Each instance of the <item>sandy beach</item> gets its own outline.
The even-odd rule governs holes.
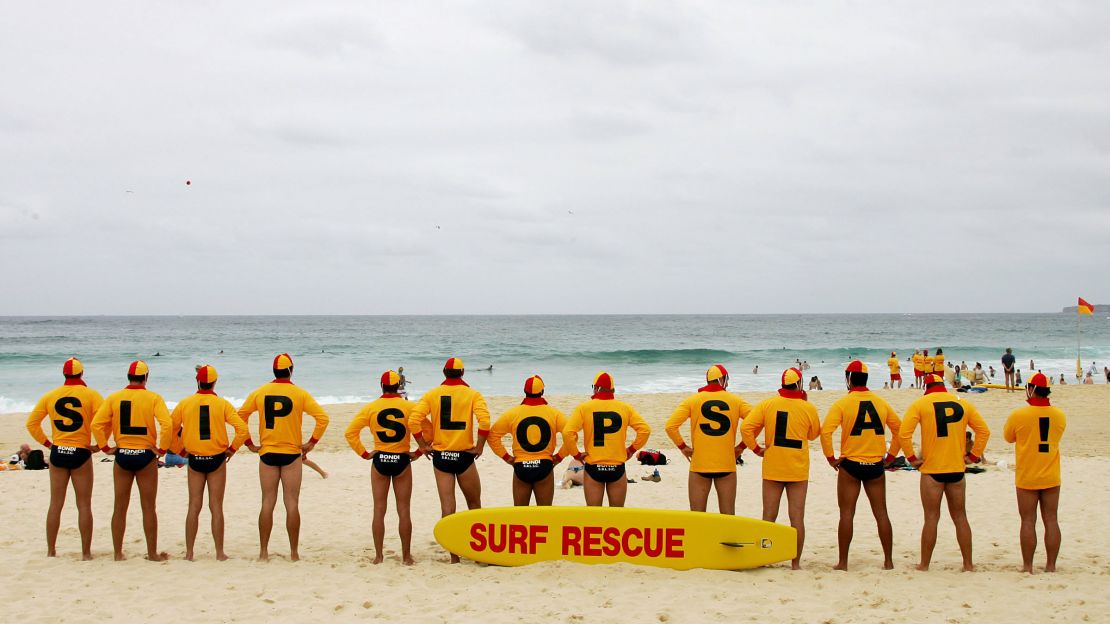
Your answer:
[[[431,536],[439,511],[430,461],[415,463],[413,507],[415,567],[401,566],[393,513],[387,518],[387,562],[371,566],[369,464],[351,453],[341,435],[359,405],[327,406],[333,423],[312,457],[331,474],[327,481],[307,472],[302,493],[301,562],[288,562],[281,505],[276,514],[271,563],[256,563],[259,493],[255,455],[242,452],[231,461],[226,499],[228,562],[214,561],[206,510],[202,515],[196,563],[184,562],[185,469],[160,470],[160,547],[173,557],[163,564],[143,561],[141,521],[136,492],[128,522],[128,562],[110,560],[111,464],[96,460],[94,562],[80,563],[76,511],[70,500],[64,513],[56,560],[45,558],[44,519],[49,494],[46,472],[0,472],[0,512],[4,525],[0,547],[8,571],[0,593],[9,615],[27,623],[111,618],[222,621],[257,619],[303,620],[312,617],[400,619],[411,622],[516,622],[719,621],[862,622],[1109,621],[1110,537],[1098,529],[1110,504],[1106,476],[1110,469],[1110,439],[1105,435],[1110,386],[1054,387],[1053,402],[1066,411],[1070,423],[1062,445],[1064,484],[1060,515],[1064,539],[1058,574],[1021,575],[1013,471],[990,466],[985,474],[969,475],[968,504],[978,572],[962,574],[951,522],[943,517],[932,572],[915,572],[921,519],[916,472],[888,474],[888,496],[895,533],[895,571],[882,571],[879,544],[866,503],[861,502],[849,572],[835,572],[836,528],[835,476],[813,444],[803,571],[791,573],[787,564],[745,572],[696,571],[682,572],[637,566],[589,566],[557,562],[516,569],[488,567],[466,562],[452,567]],[[648,446],[665,450],[673,463],[660,469],[663,481],[629,484],[628,507],[685,509],[687,464],[663,433],[662,424],[683,394],[624,395],[654,427]],[[1013,463],[1013,452],[1000,435],[1007,414],[1022,403],[1025,394],[996,391],[965,397],[979,406],[993,432],[986,458]],[[510,505],[511,469],[489,453],[479,459],[486,507]],[[739,474],[738,514],[760,517],[760,460],[748,453]],[[24,414],[0,416],[0,449],[9,454],[28,439]],[[901,414],[919,391],[903,389],[881,392]],[[583,505],[581,489],[556,490],[556,505]],[[828,390],[810,394],[822,415],[842,391]],[[520,400],[512,397],[490,398],[491,411],[496,415]],[[552,404],[568,412],[583,396],[552,397]],[[630,462],[630,474],[637,477],[649,470]],[[744,393],[752,404],[770,393]]]

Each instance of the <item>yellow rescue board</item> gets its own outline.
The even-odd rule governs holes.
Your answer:
[[[670,510],[597,507],[505,507],[473,510],[454,514],[441,519],[434,528],[435,539],[448,551],[464,558],[495,565],[516,566],[551,560],[565,560],[590,564],[629,563],[685,570],[695,568],[733,570],[754,568],[792,559],[796,554],[796,530],[789,526],[746,518],[712,513]]]

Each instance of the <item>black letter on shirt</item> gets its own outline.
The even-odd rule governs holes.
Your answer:
[[[860,401],[859,408],[850,436],[858,436],[862,434],[863,430],[868,429],[873,430],[878,435],[885,435],[885,429],[876,409],[871,401]]]
[[[936,422],[937,436],[939,438],[948,437],[948,425],[959,422],[963,419],[964,413],[962,406],[958,402],[949,401],[934,403],[934,410]]]
[[[199,438],[202,440],[211,440],[211,433],[210,410],[208,405],[201,405],[199,408]]]
[[[54,408],[60,418],[53,420],[53,424],[59,431],[66,432],[74,432],[79,430],[83,423],[83,417],[80,412],[73,409],[82,407],[81,400],[76,397],[62,397],[56,401]],[[70,423],[67,424],[62,418],[70,419]]]
[[[703,418],[717,425],[715,428],[707,423],[702,423],[698,426],[704,434],[710,436],[722,436],[728,433],[730,428],[730,421],[726,413],[729,407],[726,402],[717,400],[706,401],[702,406],[701,413]]]
[[[386,443],[393,443],[402,441],[406,434],[406,427],[404,423],[405,417],[404,412],[397,408],[388,408],[382,410],[378,413],[376,421],[378,425],[382,430],[377,431],[376,435],[381,442]]]
[[[293,410],[293,400],[289,397],[277,395],[278,396],[264,396],[264,408],[265,428],[271,430],[275,428],[275,419],[287,416],[291,414]]]
[[[444,395],[440,397],[440,430],[466,430],[466,421],[455,421],[451,419],[452,413],[452,400],[450,395]]]
[[[620,430],[622,422],[621,415],[616,412],[593,412],[593,427],[594,431],[593,440],[593,447],[599,447],[604,446],[605,442],[604,438],[606,434],[614,433]]]
[[[528,416],[520,421],[515,432],[515,439],[522,449],[533,454],[544,450],[552,440],[552,432],[549,423],[539,416]],[[528,429],[536,426],[539,430],[539,440],[535,443],[529,442]]]
[[[123,400],[120,404],[120,435],[147,435],[147,428],[144,426],[131,426],[132,403],[128,400]]]
[[[797,449],[801,449],[803,445],[801,440],[787,438],[788,424],[788,412],[782,411],[778,411],[776,415],[776,429],[773,441],[774,446]]]

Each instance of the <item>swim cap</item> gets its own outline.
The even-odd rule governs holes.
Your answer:
[[[281,353],[274,358],[272,368],[275,370],[285,370],[293,367],[293,362],[291,356],[287,353]]]
[[[536,375],[527,379],[524,384],[524,390],[525,394],[541,394],[544,390],[545,386],[541,376]]]
[[[443,366],[444,370],[464,370],[464,364],[462,360],[456,357],[450,357]]]
[[[1037,373],[1028,378],[1027,385],[1043,388],[1049,388],[1049,383],[1047,377],[1041,373]]]
[[[380,382],[382,386],[394,386],[400,384],[400,375],[396,372],[390,369],[381,375]]]
[[[712,382],[717,381],[722,379],[728,377],[728,373],[724,366],[720,364],[715,364],[708,369],[706,375],[706,382]]]
[[[924,376],[923,384],[927,386],[932,385],[939,384],[943,385],[944,381],[943,377],[939,375],[930,373]]]
[[[218,377],[216,369],[210,365],[203,365],[197,368],[196,376],[196,380],[201,383],[214,383]]]
[[[612,390],[614,389],[613,377],[608,373],[603,371],[596,374],[594,379],[593,386],[605,389]]]
[[[63,364],[62,373],[66,376],[70,376],[81,375],[83,372],[83,365],[77,358],[72,357]]]
[[[781,385],[784,387],[795,384],[801,381],[802,377],[801,372],[794,367],[786,369],[782,374],[781,379]]]
[[[128,376],[144,376],[149,373],[149,369],[146,363],[140,359],[131,363],[128,369]]]
[[[866,364],[859,360],[855,360],[850,362],[846,368],[844,372],[851,373],[868,373],[868,368]]]

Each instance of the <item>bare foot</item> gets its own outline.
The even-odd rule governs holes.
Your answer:
[[[1047,573],[1052,573],[1056,572],[1056,565],[1054,564],[1046,564],[1044,571]]]
[[[191,552],[187,552],[185,555],[184,559],[191,562],[194,561],[194,554]]]
[[[411,555],[405,555],[403,558],[403,564],[409,566],[414,565],[415,561]]]
[[[458,564],[461,560],[459,556],[452,554],[450,557],[450,563],[454,564]]]
[[[833,569],[836,570],[843,571],[847,571],[848,569],[848,565],[846,561],[842,561],[835,565]]]
[[[919,563],[916,567],[915,569],[919,571],[928,571],[931,564],[927,563]]]
[[[118,552],[114,553],[114,561],[122,561],[126,560],[126,559],[125,555],[121,552]]]
[[[321,477],[324,479],[328,479],[329,477],[329,473],[326,471],[322,471],[321,473]]]
[[[890,570],[894,569],[894,565],[892,560],[888,560],[884,562],[883,569],[886,570]]]
[[[382,554],[379,553],[373,558],[372,563],[376,565],[382,563],[384,559]]]
[[[1034,574],[1033,568],[1032,565],[1023,565],[1022,569],[1022,573]]]
[[[965,563],[962,568],[962,571],[967,572],[974,572],[975,568],[974,564],[970,563]]]
[[[48,549],[47,557],[50,558],[56,557],[56,551],[53,547]]]
[[[91,552],[87,552],[82,554],[82,561],[89,561],[93,560],[93,556]]]
[[[264,550],[261,550],[258,559],[261,562],[268,562],[269,558],[268,551]]]
[[[216,558],[219,561],[225,561],[229,559],[229,558],[225,553],[221,552],[218,552]]]
[[[152,554],[148,553],[146,557],[147,560],[156,562],[167,561],[169,557],[168,553],[164,552]]]
[[[299,554],[296,552],[291,552],[290,556],[290,560],[295,562],[300,560]]]

